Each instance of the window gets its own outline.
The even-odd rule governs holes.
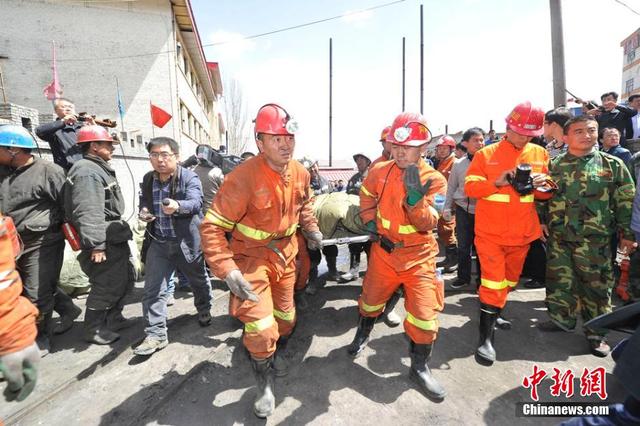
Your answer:
[[[143,138],[144,137],[140,134],[136,136],[136,140],[138,145],[140,149],[144,149]]]
[[[634,61],[635,59],[635,49],[629,49],[626,56],[626,64],[628,64]]]
[[[32,128],[32,122],[30,118],[25,117],[21,117],[22,127],[30,131],[34,130]]]
[[[626,81],[626,87],[625,89],[626,93],[630,94],[633,92],[634,88],[634,78],[632,78]]]

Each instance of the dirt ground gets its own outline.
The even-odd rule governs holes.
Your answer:
[[[53,353],[42,360],[37,390],[24,402],[0,404],[0,418],[7,424],[32,425],[147,425],[315,424],[319,425],[418,424],[465,424],[469,425],[558,424],[563,418],[516,418],[516,403],[531,402],[530,391],[522,386],[523,377],[532,375],[534,364],[552,373],[554,367],[563,370],[571,369],[576,375],[576,395],[569,399],[550,396],[551,380],[545,380],[538,388],[541,401],[599,402],[598,396],[580,397],[578,378],[584,368],[605,367],[609,404],[624,399],[624,392],[611,373],[614,364],[611,358],[599,359],[589,354],[583,334],[556,333],[544,334],[535,327],[536,322],[545,320],[544,290],[518,290],[512,293],[504,315],[513,321],[512,330],[496,330],[497,361],[491,368],[477,364],[473,355],[477,341],[478,303],[474,288],[446,292],[446,307],[440,318],[440,330],[430,367],[449,394],[442,403],[433,402],[422,395],[408,377],[409,365],[408,344],[401,326],[392,329],[382,323],[376,324],[367,350],[355,360],[348,356],[346,347],[354,337],[357,319],[357,299],[362,284],[360,280],[346,284],[328,283],[313,296],[308,296],[309,307],[298,311],[298,326],[288,348],[289,375],[276,381],[277,406],[274,415],[265,421],[255,417],[251,409],[255,393],[254,380],[248,358],[241,342],[241,324],[226,315],[228,295],[220,282],[214,283],[214,320],[211,326],[202,328],[197,324],[191,293],[177,293],[176,305],[170,307],[169,346],[150,357],[134,356],[131,349],[144,338],[141,310],[142,283],[138,283],[125,310],[125,316],[138,318],[138,324],[122,333],[122,338],[110,346],[101,347],[84,343],[81,338],[81,317],[70,332],[53,340]],[[341,270],[347,270],[347,247],[341,247]],[[614,333],[609,337],[612,344],[622,339],[623,335]],[[404,310],[400,303],[397,312],[403,316]]]

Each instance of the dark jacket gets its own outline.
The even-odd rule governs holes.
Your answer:
[[[60,227],[63,221],[63,205],[62,192],[65,181],[65,171],[60,167],[47,161],[34,157],[33,163],[16,169],[12,169],[10,174],[5,177],[0,177],[0,210],[4,214],[10,216],[15,223],[17,231],[21,234],[27,233],[60,232]]]
[[[608,150],[604,150],[602,151],[621,159],[627,167],[631,174],[635,177],[635,172],[632,163],[632,156],[631,152],[627,149],[620,146],[621,145],[617,145]]]
[[[362,184],[365,177],[363,173],[358,172],[352,176],[348,182],[346,189],[346,193],[354,195],[359,195]]]
[[[92,249],[105,250],[107,243],[122,243],[132,238],[132,233],[127,222],[120,219],[125,209],[125,202],[114,171],[107,162],[95,156],[88,155],[73,165],[68,174],[67,180],[64,186],[64,195],[65,215],[67,219],[75,228],[79,235],[82,249],[87,250]]]
[[[76,133],[83,124],[77,123],[71,126],[65,124],[61,119],[58,119],[50,123],[42,124],[36,128],[36,135],[41,139],[49,143],[53,155],[54,163],[59,165],[64,169],[68,171],[74,163],[82,159],[83,157],[80,147],[76,144],[77,138]]]
[[[313,191],[314,195],[318,195],[333,192],[333,187],[329,181],[325,178],[319,174],[315,179],[312,174],[310,185]]]
[[[202,211],[203,201],[202,187],[199,179],[195,172],[179,166],[171,180],[169,198],[176,200],[180,206],[173,216],[173,228],[187,262],[191,263],[202,253],[201,249],[199,228],[203,217]],[[139,210],[146,207],[155,217],[159,213],[154,209],[153,196],[153,179],[156,172],[151,171],[144,176],[141,188]],[[156,238],[153,221],[147,225],[147,231],[152,238]]]
[[[612,110],[607,112],[604,112],[596,117],[599,127],[600,133],[605,128],[610,127],[618,129],[621,135],[621,145],[625,143],[627,138],[631,138],[633,136],[625,134],[629,119],[638,113],[635,109],[619,105]]]

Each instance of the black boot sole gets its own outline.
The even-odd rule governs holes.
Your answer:
[[[494,364],[495,360],[492,360],[484,357],[477,352],[475,354],[475,359],[478,364],[485,366],[491,366]]]

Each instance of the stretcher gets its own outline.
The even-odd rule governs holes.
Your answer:
[[[324,248],[324,246],[336,245],[345,244],[360,243],[364,243],[370,240],[370,235],[355,235],[351,236],[336,238],[331,238],[322,240],[321,244]]]
[[[359,197],[355,195],[350,195],[343,192],[335,192],[328,194],[323,194],[319,195],[313,199],[313,207],[315,216],[317,217],[320,230],[323,234],[324,238],[322,242],[322,247],[341,244],[362,243],[369,241],[370,235],[362,224],[359,214]]]

